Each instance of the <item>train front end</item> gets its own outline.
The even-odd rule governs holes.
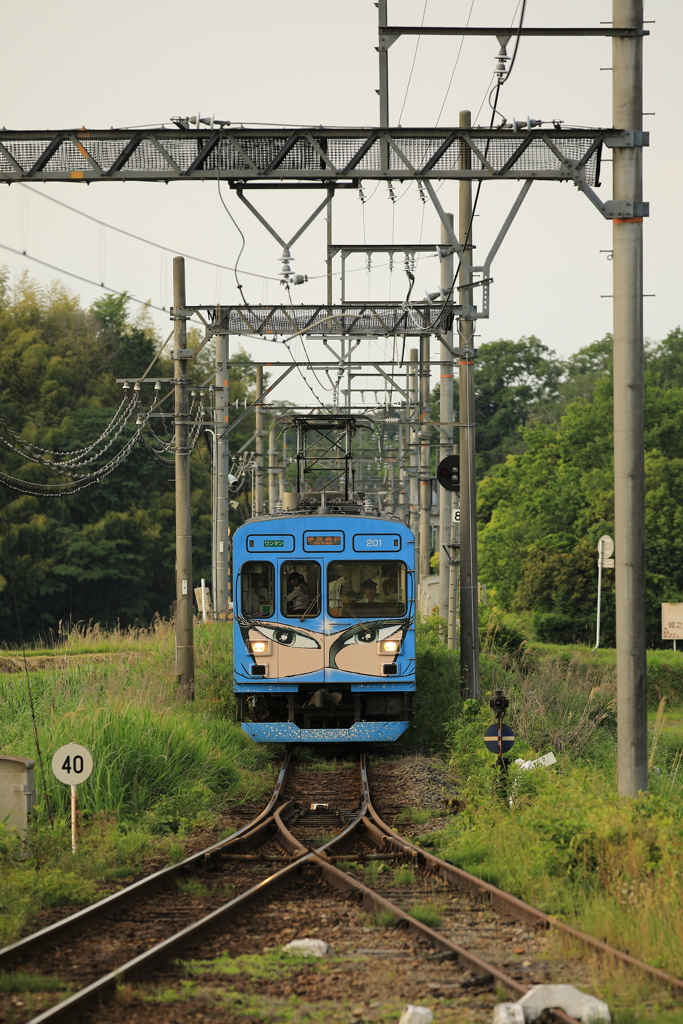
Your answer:
[[[241,727],[257,742],[297,743],[394,741],[408,728],[415,681],[415,597],[414,538],[410,529],[395,516],[375,511],[362,511],[359,502],[350,511],[284,512],[252,518],[237,530],[233,543],[234,615],[234,686]]]

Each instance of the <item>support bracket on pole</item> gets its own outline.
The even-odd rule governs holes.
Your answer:
[[[649,202],[613,199],[603,202],[597,194],[586,182],[583,168],[590,155],[590,149],[582,159],[577,161],[566,157],[550,139],[546,139],[547,144],[561,163],[569,172],[572,179],[576,185],[588,198],[605,219],[622,219],[629,220],[649,216]],[[612,148],[631,148],[649,145],[649,133],[631,130],[611,139]]]

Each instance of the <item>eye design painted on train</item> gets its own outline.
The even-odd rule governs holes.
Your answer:
[[[359,623],[339,633],[330,647],[329,656],[329,667],[344,671],[367,675],[381,675],[381,665],[389,660],[393,662],[399,654],[402,640],[411,621],[403,620],[379,620],[371,624]],[[373,657],[376,643],[390,639],[396,641],[395,651],[383,653],[383,659]],[[393,657],[386,657],[393,652]]]
[[[263,665],[267,666],[267,675],[274,677],[294,677],[324,670],[323,635],[305,629],[292,627],[288,625],[237,617],[250,660],[245,669],[247,676],[251,673],[248,664]]]
[[[317,648],[319,649],[321,645],[316,641],[312,635],[287,627],[278,627],[266,626],[260,623],[256,627],[260,633],[282,646],[287,647],[293,647],[303,649]]]
[[[365,628],[358,626],[353,628],[346,634],[346,638],[342,646],[346,647],[352,644],[365,644],[385,639],[396,632],[397,626],[394,622],[392,625],[379,628],[375,625]]]

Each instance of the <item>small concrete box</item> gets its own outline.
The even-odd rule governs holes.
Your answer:
[[[16,829],[23,839],[35,802],[34,771],[35,761],[26,758],[4,755],[0,755],[0,821],[4,821],[7,827]]]

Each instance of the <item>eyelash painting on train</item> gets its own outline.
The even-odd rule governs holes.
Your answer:
[[[396,647],[387,652],[385,662],[394,663],[401,649],[401,643],[412,621],[408,618],[379,620],[368,623],[359,622],[331,634],[278,623],[259,621],[238,615],[238,620],[247,650],[254,664],[265,664],[266,659],[254,651],[253,644],[261,640],[271,641],[278,646],[278,676],[284,678],[306,674],[327,667],[355,674],[378,676],[382,674],[380,664],[368,659],[366,645],[383,641],[396,643]]]

